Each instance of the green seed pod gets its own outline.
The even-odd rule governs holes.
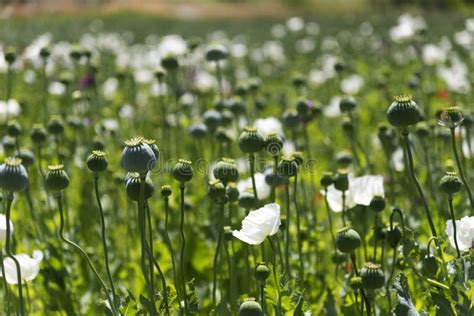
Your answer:
[[[349,136],[347,137],[352,137],[354,130],[354,126],[352,122],[351,118],[346,116],[346,117],[343,118],[341,124],[342,130]]]
[[[308,115],[309,113],[310,108],[307,100],[302,98],[303,99],[299,99],[296,104],[296,110],[299,115],[304,117]]]
[[[0,167],[0,187],[4,190],[8,192],[16,192],[23,191],[28,185],[28,175],[26,169],[22,164],[21,159],[14,157],[9,157],[5,159],[5,161]]]
[[[306,85],[306,78],[301,74],[294,74],[292,78],[292,84],[296,87],[302,87]]]
[[[340,151],[336,156],[336,160],[338,165],[342,168],[347,168],[353,161],[353,156],[350,152],[346,151]]]
[[[205,137],[207,133],[207,129],[206,125],[201,123],[202,124],[194,124],[190,126],[188,130],[191,136],[195,139],[201,139]]]
[[[247,127],[246,127],[239,137],[239,146],[242,152],[247,153],[256,153],[262,150],[262,149],[264,145],[264,141],[263,137],[259,134],[255,128]]]
[[[231,131],[221,126],[217,128],[214,134],[215,139],[220,143],[224,143],[228,144],[232,142],[232,140]]]
[[[14,151],[15,151],[16,145],[15,146],[15,141],[13,138],[9,137],[6,137],[2,139],[2,145],[6,154],[7,155]]]
[[[270,274],[270,270],[267,264],[263,262],[259,263],[258,263],[255,270],[255,277],[260,283],[265,284],[265,283],[268,278]]]
[[[27,168],[33,165],[35,161],[34,154],[33,152],[27,149],[21,149],[18,155],[16,156],[22,161],[22,165],[26,168]]]
[[[299,151],[296,151],[291,154],[291,157],[294,159],[298,166],[299,167],[303,164],[304,160],[303,153]]]
[[[462,122],[464,120],[464,116],[463,113],[459,107],[451,107],[441,112],[438,123],[439,125],[444,126],[451,129],[458,127]]]
[[[226,191],[225,187],[221,181],[217,180],[211,180],[210,182],[209,180],[208,192],[208,196],[213,200],[219,203],[221,202],[223,197],[225,197]]]
[[[76,46],[73,46],[69,54],[70,58],[74,60],[74,61],[78,61],[81,58],[82,54],[82,49],[78,45],[74,45]]]
[[[401,240],[402,238],[402,234],[399,228],[395,226],[392,230],[388,229],[386,233],[386,240],[388,245],[392,248],[396,248]]]
[[[410,96],[399,96],[395,97],[395,101],[391,104],[387,112],[387,118],[390,124],[396,127],[405,127],[416,124],[420,119],[420,110],[415,102],[411,98]]]
[[[351,253],[355,251],[361,244],[361,238],[359,234],[353,229],[349,227],[344,227],[337,232],[336,239],[336,245],[337,249],[343,253]]]
[[[451,195],[455,193],[459,192],[462,186],[462,182],[457,173],[458,172],[446,172],[445,174],[440,181],[439,186],[441,190],[442,191],[446,193]]]
[[[10,65],[12,64],[16,61],[17,55],[16,50],[12,47],[8,47],[5,51],[4,53],[4,57],[5,61]]]
[[[214,177],[219,180],[223,183],[226,184],[229,182],[234,182],[238,179],[239,175],[239,173],[236,165],[234,160],[229,158],[223,158],[217,162],[214,168],[213,173]]]
[[[47,137],[47,132],[45,128],[44,128],[42,124],[34,124],[30,133],[30,137],[32,141],[36,146],[40,146],[46,141]]]
[[[139,173],[127,173],[125,183],[126,190],[127,194],[132,201],[138,201],[140,195],[141,177]],[[154,186],[152,181],[150,177],[146,175],[145,182],[144,199],[147,200],[153,196],[154,192]]]
[[[384,286],[385,282],[385,276],[382,269],[380,265],[368,262],[363,265],[360,273],[363,287],[370,290],[375,290],[380,288]]]
[[[253,190],[254,189],[248,188],[246,190],[239,195],[238,202],[239,206],[245,209],[253,209],[256,207],[257,203]]]
[[[154,75],[158,82],[162,82],[165,77],[167,73],[165,69],[164,68],[159,66],[159,67],[156,68],[154,72]]]
[[[325,171],[325,173],[324,171],[320,180],[320,184],[325,188],[326,188],[332,184],[333,184],[334,180],[334,174],[331,172]]]
[[[331,257],[332,262],[336,264],[337,265],[341,264],[345,262],[347,258],[347,255],[344,253],[337,251],[333,253]]]
[[[339,107],[341,112],[345,113],[353,111],[357,106],[358,104],[354,97],[350,96],[346,97],[345,97],[340,100]]]
[[[181,183],[187,182],[191,180],[193,176],[193,170],[191,165],[191,161],[190,161],[183,159],[179,159],[172,172],[174,178],[178,181],[183,182]]]
[[[39,54],[41,58],[46,59],[50,56],[50,49],[47,47],[43,47],[42,49],[41,47]]]
[[[239,196],[239,192],[237,188],[235,183],[232,182],[227,184],[227,195],[230,202],[234,202],[238,201]]]
[[[422,270],[424,274],[428,276],[433,277],[437,274],[438,268],[438,263],[436,257],[430,254],[428,254],[423,257],[422,262]]]
[[[239,316],[263,316],[263,312],[262,308],[259,303],[256,302],[254,298],[249,298],[242,303],[239,310]]]
[[[60,73],[59,78],[59,82],[66,86],[68,86],[72,83],[73,79],[73,74],[69,71],[64,71]]]
[[[293,157],[282,157],[277,167],[277,171],[280,176],[287,178],[293,177],[297,175],[298,169],[298,165]]]
[[[156,140],[152,139],[143,139],[143,143],[149,145],[153,152],[155,156],[156,160],[158,160],[160,156],[160,152],[158,147],[156,143]]]
[[[161,59],[161,65],[165,70],[169,72],[174,71],[179,67],[179,62],[177,56],[176,56],[173,54],[168,54]]]
[[[283,113],[282,118],[283,123],[287,128],[292,129],[296,128],[300,123],[300,118],[297,112],[293,110],[288,110]]]
[[[15,138],[21,135],[23,130],[22,129],[21,125],[16,121],[9,121],[7,124],[7,135],[11,137]]]
[[[379,195],[375,195],[370,202],[369,207],[373,211],[378,213],[383,211],[385,209],[386,203],[385,199],[384,197]]]
[[[108,162],[105,153],[101,151],[93,151],[89,156],[86,163],[89,170],[95,173],[101,172],[106,170],[108,166]]]
[[[54,192],[59,192],[65,189],[69,186],[69,178],[65,170],[63,165],[49,165],[48,168],[48,172],[45,178],[45,185],[48,190]]]
[[[419,122],[416,126],[415,134],[421,139],[425,139],[429,137],[430,135],[430,130],[428,124],[425,122]]]
[[[214,110],[207,110],[203,115],[203,119],[204,123],[207,127],[209,130],[214,131],[220,123],[222,119],[222,116],[218,111]]]
[[[267,139],[265,141],[265,148],[268,154],[273,157],[278,156],[279,156],[283,147],[283,139],[278,135],[273,133],[268,135]]]
[[[152,150],[150,146],[144,143],[142,138],[138,137],[125,141],[125,147],[122,153],[121,160],[121,166],[128,172],[135,172],[141,174],[145,174],[152,169],[153,169],[156,163],[156,157]]]
[[[348,170],[339,170],[334,179],[334,185],[337,190],[342,191],[347,191],[349,188]]]
[[[351,278],[349,282],[350,282],[350,287],[354,290],[358,290],[362,288],[363,287],[362,282],[362,278],[357,276],[355,276]]]
[[[64,133],[64,123],[60,116],[53,116],[48,123],[48,124],[47,128],[49,133],[53,135],[59,135]]]
[[[208,47],[206,51],[206,55],[205,56],[207,61],[212,62],[218,62],[218,61],[226,59],[228,55],[228,51],[225,46],[224,46],[220,44],[213,44]]]
[[[161,194],[163,197],[167,197],[171,196],[172,192],[172,190],[171,186],[167,185],[163,185],[161,188]]]

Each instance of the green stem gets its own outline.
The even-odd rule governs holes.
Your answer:
[[[305,268],[303,255],[302,246],[301,236],[300,217],[299,210],[297,200],[297,189],[298,175],[295,175],[294,184],[293,198],[296,216],[297,230],[297,241],[299,260],[300,265],[299,270],[299,277],[301,282],[305,281],[304,280],[304,274]]]
[[[184,272],[185,266],[184,258],[185,250],[185,244],[186,242],[184,229],[185,207],[184,195],[185,193],[185,183],[181,181],[180,186],[180,214],[181,212],[180,221],[180,230],[182,243],[181,244],[180,258],[181,276],[181,280],[183,291],[183,297],[185,308],[185,314],[187,315],[189,314],[188,303],[187,292],[185,280],[185,270]]]
[[[335,241],[335,237],[333,229],[332,216],[331,212],[327,198],[328,190],[326,186],[325,188],[325,192],[324,197],[326,209],[327,210],[328,220],[329,229],[331,236],[332,241],[334,248],[335,253],[337,250]]]
[[[265,291],[265,282],[262,282],[260,288],[260,297],[261,305],[263,313],[263,316],[267,315],[266,314],[266,308]]]
[[[474,201],[472,193],[468,182],[465,176],[464,172],[458,153],[456,146],[455,133],[455,128],[451,128],[450,131],[451,131],[452,149],[454,154],[458,169],[459,174],[468,194],[469,199],[471,207],[471,209],[474,209]]]
[[[346,226],[346,213],[345,215],[346,209],[346,191],[342,191],[342,216],[343,226]]]
[[[285,193],[287,213],[286,216],[286,233],[285,254],[285,271],[284,275],[291,275],[289,259],[290,255],[290,245],[291,241],[290,232],[290,219],[291,215],[290,208],[290,203],[289,182],[289,178],[285,179],[286,183],[285,184]]]
[[[450,212],[451,218],[453,226],[454,240],[455,246],[457,253],[458,258],[461,258],[461,254],[459,248],[457,238],[457,230],[455,217],[454,213],[453,202],[453,198],[452,194],[448,197],[448,201]]]
[[[165,204],[165,238],[169,248],[171,259],[173,273],[174,285],[179,299],[180,292],[179,294],[179,285],[178,283],[176,269],[174,252],[172,244],[169,236],[168,229],[169,206],[169,199],[170,198],[166,197],[164,198]]]
[[[249,158],[250,168],[252,183],[254,194],[254,196],[258,205],[258,197],[256,183],[254,173],[255,175],[255,155],[253,154],[249,154]]]
[[[271,236],[268,238],[272,252],[272,269],[277,295],[277,299],[276,314],[281,316],[282,312],[281,298],[280,291],[280,283],[277,276],[276,267],[276,250]]]
[[[214,256],[213,261],[213,289],[212,293],[213,305],[216,309],[216,302],[217,280],[217,274],[218,262],[221,249],[222,238],[223,236],[224,214],[225,197],[223,197],[221,203],[221,207],[219,216],[218,231],[218,239]]]
[[[273,170],[272,188],[271,195],[271,202],[274,203],[275,203],[276,199],[276,190],[277,174],[278,158],[279,157],[275,155],[273,158],[274,165]]]

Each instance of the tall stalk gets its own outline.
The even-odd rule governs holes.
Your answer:
[[[451,134],[451,138],[452,148],[455,158],[456,161],[459,174],[468,194],[469,199],[471,207],[471,209],[474,209],[474,199],[470,188],[469,183],[466,178],[464,172],[459,156],[456,146],[455,133],[455,128],[450,128]]]
[[[457,238],[457,230],[455,217],[454,213],[453,202],[453,196],[451,193],[448,198],[448,201],[450,212],[453,228],[453,233],[455,246],[458,258],[461,258],[461,254],[459,248]]]
[[[218,228],[218,239],[214,256],[213,263],[213,288],[212,292],[213,306],[216,307],[216,302],[217,280],[217,275],[218,261],[221,250],[221,246],[223,235],[224,216],[225,196],[223,196],[221,202],[220,201],[221,206],[220,210]]]
[[[168,231],[169,203],[169,199],[166,195],[164,198],[165,204],[165,239],[169,249],[171,258],[172,267],[174,284],[178,297],[179,299],[180,295],[179,284],[177,279],[176,266],[174,252],[172,244],[169,235]]]
[[[185,202],[184,198],[185,190],[185,183],[181,181],[180,186],[180,228],[181,238],[182,244],[181,242],[180,257],[181,279],[182,286],[183,292],[183,297],[185,308],[185,314],[188,315],[189,313],[188,301],[186,285],[185,280],[185,261],[184,263],[185,245],[186,242],[184,229],[185,207]]]

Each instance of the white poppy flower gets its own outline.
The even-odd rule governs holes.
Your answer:
[[[1,214],[0,215],[0,242],[2,242],[6,240],[6,234],[7,228],[6,219],[5,215]],[[11,232],[10,236],[13,232],[13,224],[10,219],[10,228]]]
[[[456,230],[457,228],[456,237],[460,252],[461,251],[467,251],[473,247],[474,237],[474,216],[466,216],[456,221]],[[448,235],[451,246],[455,249],[454,234],[452,220],[448,220],[446,223],[446,234]]]
[[[269,117],[267,118],[260,118],[255,120],[254,124],[254,128],[256,128],[259,133],[264,137],[262,138],[267,138],[270,134],[274,133],[283,136],[283,127],[281,121],[274,117]]]
[[[304,28],[305,24],[304,20],[300,17],[291,17],[286,21],[286,25],[289,31],[290,30],[292,32],[296,32],[300,31]]]
[[[342,92],[346,94],[353,95],[357,94],[362,88],[364,86],[364,82],[363,78],[359,75],[355,74],[353,74],[342,80],[340,84],[340,88]]]
[[[43,258],[43,253],[38,250],[34,250],[31,258],[28,254],[20,254],[13,256],[18,260],[20,267],[22,283],[33,280],[39,274],[40,268],[39,266]],[[15,263],[13,259],[8,257],[4,259],[4,264],[5,270],[6,280],[8,284],[18,284],[17,271]]]
[[[264,174],[262,173],[256,173],[254,174],[256,185],[258,198],[261,199],[265,199],[269,197],[271,193],[271,186],[266,182],[265,178],[266,178]],[[248,188],[252,188],[252,181],[251,177],[248,178],[244,180],[240,180],[237,184],[238,189],[241,194]]]
[[[49,94],[59,96],[63,95],[66,91],[66,86],[60,82],[58,81],[54,81],[50,83],[48,89]]]
[[[16,100],[12,99],[11,99],[6,102],[0,100],[0,120],[4,121],[13,117],[17,117],[21,112],[21,108],[19,104]]]
[[[379,175],[375,176],[364,176],[355,178],[352,174],[348,174],[349,182],[349,188],[345,193],[345,201],[346,209],[351,208],[357,205],[363,205],[368,206],[374,196],[378,195],[380,196],[384,196],[383,180],[383,176]],[[343,208],[342,205],[342,191],[337,190],[334,185],[328,186],[327,196],[328,204],[332,211],[337,212],[341,212]],[[326,192],[322,191],[322,195]]]
[[[434,44],[428,44],[423,47],[422,53],[422,57],[425,64],[430,65],[434,65],[443,63],[446,59],[446,54],[445,50],[441,47]]]
[[[233,236],[248,244],[255,245],[261,244],[269,236],[271,236],[277,233],[281,223],[280,218],[280,205],[274,203],[264,205],[263,207],[249,213],[242,221],[242,227],[240,231],[234,230],[233,232]]]

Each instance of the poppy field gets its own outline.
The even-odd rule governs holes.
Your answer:
[[[75,25],[51,21],[54,31],[30,24],[0,22],[8,32],[0,33],[0,179],[1,197],[0,228],[0,315],[200,315],[279,316],[340,315],[455,316],[474,315],[474,159],[474,18],[460,15],[426,16],[403,12],[385,19],[356,18],[334,21],[295,17],[257,22],[227,23],[166,22],[155,32],[146,18],[129,29],[109,19],[92,19]]]

